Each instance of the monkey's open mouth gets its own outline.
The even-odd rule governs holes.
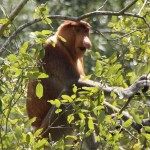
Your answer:
[[[82,51],[86,51],[86,47],[80,47],[78,48]]]

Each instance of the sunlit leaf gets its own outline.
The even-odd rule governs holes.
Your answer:
[[[52,31],[48,30],[42,30],[42,33],[46,35],[48,35],[52,33]]]
[[[67,120],[69,124],[74,120],[74,116],[75,115],[71,114],[69,116],[68,114]]]
[[[39,79],[42,78],[48,78],[49,76],[45,73],[41,73],[38,77]]]
[[[78,114],[81,119],[85,119],[86,118],[84,114],[82,113],[78,113]]]
[[[49,100],[47,101],[53,105],[55,105],[55,100]]]
[[[73,93],[76,93],[78,89],[76,85],[73,85]]]
[[[68,135],[64,138],[69,139],[77,140],[77,136],[74,136]]]
[[[41,139],[43,140],[38,140],[35,145],[34,148],[35,149],[41,149],[45,146],[48,145],[48,141],[45,139]]]
[[[133,121],[132,119],[128,119],[128,120],[124,122],[122,126],[123,128],[127,128],[130,127]]]
[[[143,133],[142,135],[144,135],[147,140],[150,140],[150,134]]]
[[[56,109],[55,113],[58,114],[63,111],[61,110],[63,109]]]
[[[27,121],[26,126],[26,127],[30,128],[28,127],[31,127],[32,123],[35,122],[36,118],[37,117],[35,117],[31,118],[31,119]]]
[[[17,59],[16,55],[12,54],[11,54],[7,57],[10,62],[14,62],[18,60]]]
[[[95,71],[95,75],[99,77],[101,75],[102,71],[102,66],[101,61],[97,60],[96,63]]]
[[[43,85],[39,82],[36,86],[36,96],[40,99],[43,95]]]
[[[62,95],[62,97],[64,100],[68,100],[70,102],[74,101],[73,100],[70,96],[66,95]]]
[[[141,150],[142,147],[140,143],[137,143],[133,145],[133,150]]]
[[[101,106],[97,106],[93,109],[96,110],[100,110],[104,109],[104,106],[100,105]]]
[[[39,135],[42,133],[43,129],[40,129],[36,130],[36,132],[34,134],[35,137],[41,136]]]
[[[55,99],[55,104],[57,108],[59,108],[61,104],[59,99]]]
[[[89,118],[88,121],[88,126],[90,130],[94,130],[94,124],[93,119]]]
[[[136,115],[134,111],[129,112],[132,114],[133,118],[138,124],[142,124],[142,122],[139,115],[137,113]]]
[[[148,126],[146,126],[144,127],[145,131],[146,131],[150,133],[150,127]]]

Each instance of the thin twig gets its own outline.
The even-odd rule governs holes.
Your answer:
[[[10,23],[11,25],[11,23],[19,13],[27,2],[29,1],[27,0],[22,0],[12,12],[9,16],[8,18],[8,22],[4,24],[0,27],[0,37],[2,35],[4,31],[7,27]]]
[[[140,15],[143,9],[147,3],[147,0],[145,0],[142,7],[141,8],[138,14],[139,15]]]
[[[120,9],[119,13],[123,13],[129,9],[130,7],[131,9],[131,5],[132,6],[139,0],[135,0],[132,2],[127,6],[121,10]]]
[[[105,1],[100,8],[97,9],[97,11],[98,11],[103,8],[105,4],[106,4],[108,0],[105,0]]]

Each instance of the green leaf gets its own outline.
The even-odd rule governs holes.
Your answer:
[[[42,30],[42,34],[47,35],[51,34],[53,32],[49,30]]]
[[[97,106],[94,108],[94,112],[96,110],[97,111],[105,108],[103,107],[105,106],[99,105],[101,106]]]
[[[30,128],[28,127],[31,127],[32,123],[36,121],[36,117],[33,117],[33,118],[27,121],[26,126],[26,127]]]
[[[84,114],[80,112],[79,114],[78,112],[78,114],[82,121],[83,120],[86,118]]]
[[[147,140],[150,140],[150,134],[146,134],[145,133],[141,134],[144,135]]]
[[[100,60],[98,60],[96,61],[95,74],[97,77],[101,76],[101,75],[103,68],[102,70],[102,65]]]
[[[43,59],[45,55],[45,50],[41,49],[43,50],[40,50],[39,55],[41,59]]]
[[[99,120],[101,122],[103,122],[106,116],[105,113],[105,111],[101,111],[100,113]]]
[[[130,127],[133,121],[132,119],[128,119],[128,120],[124,122],[122,126],[123,128],[127,128]]]
[[[145,131],[150,132],[150,127],[148,126],[146,126],[144,127]]]
[[[4,93],[1,87],[0,88],[0,95],[2,95]],[[0,86],[1,86],[1,85],[0,84]]]
[[[66,95],[62,95],[62,98],[65,100],[67,100],[71,103],[73,100],[70,96]]]
[[[20,51],[20,53],[26,53],[27,47],[28,49],[28,44],[30,43],[26,42],[21,46]]]
[[[14,71],[17,76],[20,76],[22,73],[22,69],[15,68]]]
[[[41,73],[38,77],[39,79],[42,78],[48,78],[49,76],[45,73]]]
[[[41,136],[39,135],[42,133],[43,129],[42,128],[37,130],[36,131],[34,134],[35,137]]]
[[[74,120],[74,116],[75,115],[71,114],[69,116],[68,114],[67,120],[69,124]]]
[[[128,43],[128,39],[124,37],[123,39],[122,37],[122,43],[126,45]]]
[[[55,100],[49,100],[47,101],[53,105],[55,105]]]
[[[45,24],[51,24],[52,22],[53,21],[49,18],[45,16],[42,18],[42,22]]]
[[[48,141],[45,139],[41,139],[43,140],[38,140],[35,145],[34,149],[38,149],[38,150],[43,148],[44,146],[48,145]]]
[[[142,124],[142,122],[139,115],[134,115],[134,117],[133,117],[135,121],[139,124]]]
[[[73,93],[76,93],[78,89],[76,85],[73,85]]]
[[[0,113],[2,113],[2,101],[0,99]]]
[[[68,135],[64,138],[68,139],[69,138],[70,139],[77,140],[77,137],[75,136]]]
[[[58,109],[54,112],[57,114],[58,114],[63,111],[62,110],[62,109]]]
[[[55,99],[55,104],[57,108],[59,108],[61,104],[59,99]]]
[[[131,111],[130,113],[133,117],[133,118],[138,124],[142,124],[142,122],[139,115],[137,113],[136,115],[134,111]]]
[[[16,55],[12,54],[11,53],[8,57],[8,60],[13,63],[17,61],[17,59]]]
[[[89,118],[88,121],[88,126],[90,130],[94,130],[94,123],[92,118]]]
[[[36,87],[36,96],[40,99],[43,95],[43,85],[40,83],[38,83]]]
[[[26,136],[26,141],[28,145],[30,142],[30,135],[28,133]]]
[[[20,126],[16,126],[15,133],[15,134],[18,140],[19,139],[22,137],[22,130]]]

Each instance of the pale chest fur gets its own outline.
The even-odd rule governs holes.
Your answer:
[[[83,63],[83,59],[78,59],[77,62],[77,67],[78,71],[81,76],[85,76]]]

